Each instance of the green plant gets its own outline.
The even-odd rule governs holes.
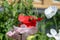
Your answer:
[[[3,3],[2,4],[0,4],[3,9],[4,10],[0,11],[0,40],[9,40],[8,37],[6,37],[6,32],[12,29],[13,25],[15,25],[18,26],[19,22],[18,22],[18,16],[20,13],[23,13],[27,15],[33,15],[33,5],[32,5],[32,0],[18,0],[17,2],[15,1],[13,3],[9,4],[7,0],[3,0]],[[48,28],[50,25],[55,25],[58,26],[57,29],[60,28],[60,20],[59,20],[60,19],[60,14],[58,12],[57,15],[56,14],[54,20],[53,20],[53,18],[52,18],[47,21],[46,21],[47,19],[45,18],[44,14],[37,15],[36,13],[35,16],[38,16],[38,17],[44,17],[44,20],[41,21],[41,22],[40,22],[38,27],[39,28],[38,34],[36,34],[39,37],[38,40],[42,39],[41,40],[55,40],[52,38],[52,39],[48,39],[48,37],[46,36],[46,34],[45,34],[45,28]],[[41,27],[41,29],[44,29],[42,31],[41,34],[39,33]],[[36,39],[35,37],[34,39]],[[54,20],[56,20],[54,21]]]

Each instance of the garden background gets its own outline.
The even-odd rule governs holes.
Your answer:
[[[14,0],[16,1],[12,0],[0,0],[0,40],[8,40],[8,36],[7,38],[6,33],[7,31],[8,33],[9,29],[10,31],[13,26],[14,25],[18,26],[19,22],[18,19],[18,15],[21,13],[23,13],[27,15],[34,15],[38,17],[42,17],[44,20],[43,19],[40,23],[39,21],[38,27],[39,29],[37,30],[40,30],[36,33],[37,37],[32,40],[56,40],[53,38],[48,38],[46,35],[47,32],[49,32],[49,29],[53,28],[57,30],[60,29],[60,11],[59,9],[55,16],[50,19],[47,19],[44,14],[44,9],[34,8],[32,4],[32,0]],[[9,38],[9,40],[10,40],[10,39]]]

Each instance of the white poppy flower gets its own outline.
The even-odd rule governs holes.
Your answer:
[[[56,13],[58,9],[56,6],[51,6],[46,9],[45,10],[45,15],[47,18],[48,19],[52,18]]]
[[[52,37],[56,39],[56,40],[60,40],[60,29],[58,34],[55,29],[50,29],[50,33],[52,34],[47,33],[48,38],[49,37]]]

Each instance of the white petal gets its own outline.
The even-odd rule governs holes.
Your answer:
[[[28,32],[28,28],[19,28],[15,31],[22,34],[26,32]]]
[[[28,27],[24,24],[23,24],[19,27],[23,28],[27,28]]]
[[[51,34],[47,33],[48,38],[49,37],[53,37]]]
[[[52,18],[56,13],[58,9],[57,8],[56,6],[51,6],[46,9],[45,10],[45,14],[48,19]]]
[[[10,31],[6,33],[6,35],[11,37],[11,36],[15,34],[15,30],[14,32]]]
[[[13,26],[13,28],[19,28],[17,26]]]
[[[60,36],[60,28],[59,31],[58,35]]]
[[[57,35],[53,37],[57,40],[59,40],[60,38],[60,36],[58,35]]]
[[[58,34],[57,33],[55,29],[50,29],[50,33],[54,36]]]
[[[21,34],[26,33],[30,30],[21,30],[20,32]]]
[[[58,9],[56,6],[52,6],[52,10],[56,13]]]
[[[20,27],[13,26],[13,30],[16,30]]]

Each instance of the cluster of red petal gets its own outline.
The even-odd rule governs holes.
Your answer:
[[[27,25],[28,28],[35,27],[36,27],[36,23],[37,21],[41,21],[43,19],[41,18],[34,19],[33,16],[27,16],[19,15],[18,19],[20,23],[21,22],[26,25]]]

